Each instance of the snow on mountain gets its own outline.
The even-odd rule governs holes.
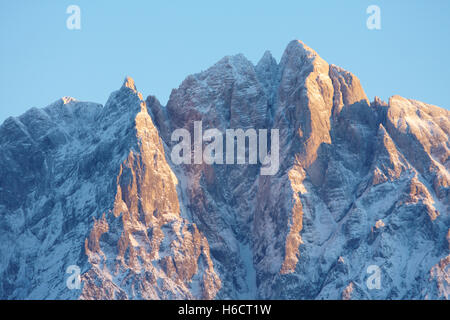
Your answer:
[[[394,95],[387,104],[377,98],[370,103],[359,81],[353,74],[326,62],[313,50],[300,41],[291,41],[278,64],[268,51],[255,66],[242,55],[225,57],[206,71],[189,76],[172,93],[165,107],[153,95],[144,100],[129,76],[119,90],[112,93],[104,106],[65,97],[42,109],[33,108],[20,117],[9,117],[0,128],[0,298],[5,299],[427,299],[447,299],[449,295],[450,231],[449,198],[450,111]],[[170,158],[172,131],[184,127],[192,133],[194,121],[202,121],[203,129],[280,129],[280,170],[273,176],[260,175],[260,165],[174,165]],[[81,288],[69,290],[67,267],[77,265],[81,271]],[[380,289],[368,288],[370,265],[380,268]]]

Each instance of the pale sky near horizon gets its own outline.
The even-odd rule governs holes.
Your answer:
[[[359,78],[370,101],[376,95],[385,100],[395,94],[450,109],[450,91],[448,78],[450,74],[450,0],[422,1],[393,0],[303,1],[240,1],[236,0],[218,1],[169,1],[43,0],[35,1],[18,0],[12,1],[0,0],[0,124],[9,116],[17,116],[32,107],[43,107],[64,96],[72,96],[79,100],[92,101],[104,104],[111,92],[121,87],[125,75],[133,77],[139,90],[145,96],[153,94],[165,105],[172,89],[178,86],[186,76],[206,69],[226,55],[242,53],[255,65],[266,50],[270,50],[278,62],[289,40],[299,39],[315,50],[322,58],[351,72]],[[81,7],[81,30],[70,30],[66,28],[67,7],[72,4]],[[367,15],[366,8],[370,5],[378,5],[381,10],[381,30],[369,30],[366,26]]]

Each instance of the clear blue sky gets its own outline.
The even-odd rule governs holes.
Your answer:
[[[377,95],[384,99],[395,94],[450,108],[450,0],[420,1],[393,0],[300,1],[234,1],[142,1],[60,0],[48,1],[0,0],[0,75],[0,121],[11,115],[19,115],[33,106],[43,107],[63,96],[70,96],[83,100],[105,103],[110,93],[120,87],[126,74],[133,77],[139,90],[145,95],[154,94],[165,104],[172,89],[178,86],[187,75],[204,70],[226,55],[243,53],[255,64],[267,49],[279,60],[289,40],[300,39],[313,48],[327,61],[345,68],[359,77],[370,99]],[[381,31],[373,31],[366,29],[366,7],[376,3],[381,9]],[[73,3],[81,8],[81,30],[68,30],[66,8]]]

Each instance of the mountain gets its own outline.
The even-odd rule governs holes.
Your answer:
[[[377,98],[370,103],[357,77],[349,72],[326,62],[313,50],[300,41],[292,41],[287,47],[279,63],[267,51],[256,66],[242,55],[227,56],[206,71],[189,76],[172,93],[165,107],[153,96],[144,99],[128,76],[119,90],[112,93],[104,106],[65,97],[42,109],[33,108],[21,116],[8,118],[0,127],[0,299],[449,299],[450,232],[449,157],[450,111],[417,101],[394,96],[386,103]],[[184,128],[195,137],[194,124],[200,120],[204,130],[251,129],[279,129],[279,168],[274,175],[261,175],[262,164],[175,164],[170,155],[176,144],[171,137],[174,130]],[[81,287],[75,288],[68,286],[71,265],[80,269]],[[369,287],[374,267],[379,273],[379,287]]]

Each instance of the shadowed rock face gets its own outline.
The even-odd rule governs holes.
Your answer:
[[[140,112],[135,115],[135,130],[137,144],[120,166],[116,182],[116,194],[112,212],[96,220],[88,238],[85,242],[85,248],[91,268],[83,277],[84,284],[81,299],[118,299],[122,298],[161,299],[213,299],[222,284],[214,270],[207,241],[197,227],[181,217],[181,211],[176,187],[179,182],[166,161],[163,145],[156,129],[147,111],[146,105],[130,80],[127,80],[120,92],[111,103],[120,104],[126,95],[137,96],[132,103],[140,104]]]
[[[0,299],[210,299],[221,298],[306,299],[447,299],[449,295],[448,267],[449,263],[449,149],[450,111],[394,95],[387,104],[377,98],[370,104],[356,76],[324,61],[316,52],[299,41],[291,41],[278,64],[268,51],[255,66],[242,55],[226,57],[204,72],[190,76],[174,91],[165,107],[152,95],[144,101],[131,78],[126,78],[123,87],[112,94],[104,107],[66,97],[43,109],[32,109],[20,117],[7,119],[0,128]],[[173,165],[170,158],[172,130],[186,127],[192,134],[194,121],[202,121],[204,129],[280,129],[280,170],[273,176],[260,175],[260,165]],[[68,290],[66,268],[75,264],[81,268],[81,288]],[[381,287],[371,291],[366,284],[371,264],[381,269]]]

